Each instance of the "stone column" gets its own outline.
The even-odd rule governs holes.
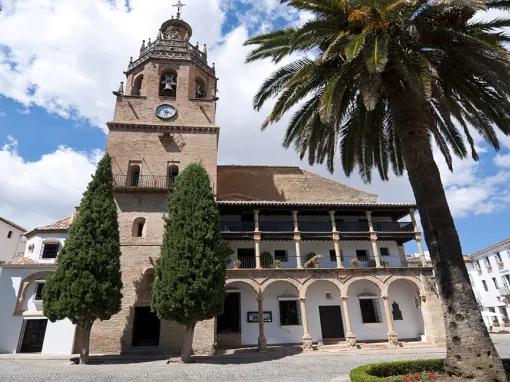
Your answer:
[[[304,298],[300,298],[300,305],[302,322],[304,334],[303,335],[303,350],[305,351],[309,351],[313,350],[312,343],[312,339],[309,333],[308,322],[307,318],[306,305],[306,299]]]
[[[347,331],[346,335],[347,347],[352,348],[356,347],[356,335],[353,333],[348,303],[348,297],[346,296],[342,296],[342,304],[344,316],[344,319]]]
[[[259,221],[259,210],[254,210],[254,224],[255,232],[260,232]]]
[[[296,262],[298,270],[303,268],[301,254],[301,235],[299,229],[298,215],[298,211],[294,210],[293,212],[292,210],[294,229],[294,237],[296,253]]]
[[[294,228],[294,232],[299,232],[298,212],[298,211],[294,210],[296,211],[292,211],[293,219]]]
[[[336,223],[336,215],[335,211],[330,211],[330,218],[332,229],[332,233],[335,253],[337,266],[338,269],[343,269],[344,267],[342,262],[341,255],[340,236],[337,230]]]
[[[384,304],[385,313],[388,327],[388,342],[392,345],[397,346],[399,343],[398,334],[395,332],[393,318],[390,306],[389,300],[389,296],[382,296]]]
[[[255,255],[256,265],[256,269],[262,269],[261,262],[261,250],[260,246],[261,242],[261,238],[260,234],[255,234]]]
[[[261,248],[260,250],[261,237],[259,223],[259,210],[254,210],[254,224],[255,232],[254,230],[255,252],[255,260],[256,264],[255,268],[257,269],[261,269],[262,268],[261,263]]]
[[[258,348],[259,352],[265,352],[267,347],[267,341],[265,336],[264,317],[263,300],[263,296],[261,291],[260,290],[257,294],[258,310],[259,327]]]
[[[427,261],[425,255],[424,248],[423,250],[422,236],[421,232],[418,229],[418,227],[415,215],[416,211],[414,209],[410,209],[410,215],[412,222],[415,234],[415,238],[417,245],[419,254],[422,264],[423,268],[427,266]]]
[[[297,267],[299,269],[303,269],[301,254],[301,238],[299,234],[295,234],[294,237],[296,253],[296,257]]]
[[[330,219],[332,228],[332,232],[335,233],[337,232],[336,221],[336,212],[334,211],[330,211]]]
[[[376,232],[375,232],[372,220],[372,212],[370,211],[366,211],[366,215],[369,227],[370,234],[370,238],[377,268],[382,268],[382,265],[380,252],[378,242],[377,243],[378,238]]]
[[[401,267],[406,267],[408,266],[407,257],[406,259],[405,249],[403,245],[398,245],[398,251],[401,264]]]
[[[240,267],[238,256],[238,255],[237,251],[234,251],[233,258],[233,269],[239,269]]]

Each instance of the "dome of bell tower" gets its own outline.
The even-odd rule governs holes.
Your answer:
[[[192,30],[191,26],[180,18],[173,18],[163,23],[160,29],[160,37],[164,40],[185,41],[189,41],[192,35]]]

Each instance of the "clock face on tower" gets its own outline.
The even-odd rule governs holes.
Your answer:
[[[163,105],[158,106],[155,113],[157,117],[162,118],[160,119],[168,120],[172,118],[176,115],[177,111],[177,110],[174,106],[166,104],[161,104]]]

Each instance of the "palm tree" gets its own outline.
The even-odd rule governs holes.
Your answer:
[[[473,137],[474,131],[499,150],[495,128],[510,136],[510,56],[504,46],[510,39],[500,29],[510,25],[510,18],[479,17],[484,10],[509,10],[509,0],[282,0],[297,10],[310,12],[313,17],[301,26],[287,28],[252,38],[245,44],[255,46],[246,61],[270,58],[276,63],[285,58],[293,61],[279,69],[266,80],[253,101],[257,111],[272,97],[277,100],[262,128],[279,121],[291,108],[295,109],[285,135],[284,147],[294,146],[303,159],[306,155],[310,164],[326,162],[331,173],[338,153],[347,176],[357,167],[364,180],[370,183],[374,167],[385,181],[391,171],[402,176],[406,170],[419,208],[422,224],[442,297],[447,336],[447,372],[464,380],[507,381],[502,363],[485,327],[469,281],[456,228],[449,208],[432,148],[433,139],[452,170],[452,154],[464,159],[470,154],[475,160],[479,159]]]

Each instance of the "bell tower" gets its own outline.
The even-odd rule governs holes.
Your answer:
[[[137,59],[131,59],[126,72],[126,80],[115,93],[116,102],[113,120],[107,124],[109,130],[107,150],[111,157],[122,254],[121,261],[123,288],[122,310],[109,320],[96,323],[92,331],[91,348],[96,353],[120,353],[140,350],[139,346],[153,346],[166,352],[177,352],[181,346],[182,328],[176,322],[160,321],[150,310],[151,302],[151,286],[154,279],[154,261],[160,256],[164,227],[163,217],[168,207],[168,195],[172,190],[176,176],[191,163],[201,162],[208,171],[214,191],[217,184],[217,152],[219,128],[215,125],[217,80],[214,67],[209,65],[206,48],[191,44],[192,27],[181,18],[180,8],[183,4],[179,0],[177,17],[164,22],[153,40],[143,41]],[[194,352],[208,352],[213,349],[215,332],[214,319],[198,324],[195,334]],[[145,330],[150,325],[152,332]]]
[[[209,172],[214,188],[216,184],[217,149],[219,128],[215,125],[217,80],[214,67],[208,64],[207,46],[191,45],[192,27],[181,18],[180,8],[184,5],[179,1],[177,17],[164,22],[159,30],[155,39],[142,42],[138,58],[131,59],[126,72],[126,80],[114,94],[117,97],[113,121],[107,124],[109,129],[108,150],[114,161],[113,168],[117,183],[133,188],[137,183],[150,182],[152,178],[160,186],[172,181],[172,172],[177,168],[182,169],[192,162],[201,162]]]

